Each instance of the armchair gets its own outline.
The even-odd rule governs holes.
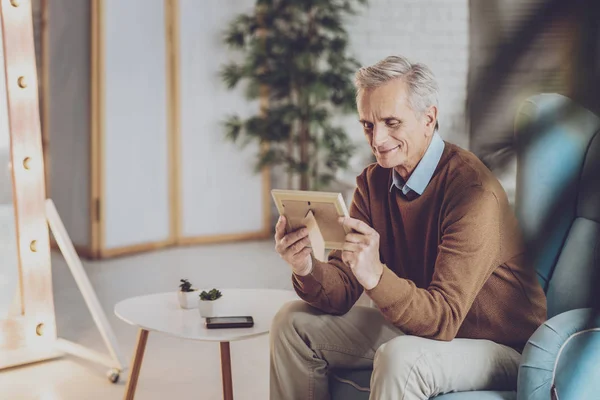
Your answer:
[[[524,349],[519,371],[517,392],[481,391],[449,393],[435,398],[441,400],[583,400],[600,398],[600,310],[594,302],[594,291],[600,279],[600,118],[563,96],[556,94],[543,94],[530,97],[521,107],[516,120],[517,160],[518,164],[516,210],[537,274],[547,296],[549,318],[532,336]],[[371,370],[355,371],[332,371],[330,388],[332,400],[368,400]]]

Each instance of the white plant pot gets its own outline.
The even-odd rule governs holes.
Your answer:
[[[221,299],[216,299],[218,300],[199,300],[198,307],[200,314],[200,316],[204,318],[209,317],[213,317],[217,316],[218,311],[217,308],[217,304],[215,303],[220,303]]]
[[[198,307],[199,297],[199,290],[194,290],[190,292],[186,292],[178,291],[178,296],[180,307],[184,309],[192,309]]]

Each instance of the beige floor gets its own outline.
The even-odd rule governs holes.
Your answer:
[[[85,268],[114,330],[124,355],[130,360],[135,342],[136,329],[117,319],[112,312],[114,304],[127,297],[156,292],[175,290],[179,279],[185,276],[197,285],[214,287],[291,289],[289,269],[274,251],[271,241],[178,248],[107,261],[84,262]],[[141,400],[176,399],[222,399],[218,345],[214,344],[185,341],[150,333],[136,397]],[[109,383],[105,375],[107,369],[70,357],[66,357],[60,360],[0,371],[0,400],[98,400],[121,399],[125,388],[124,379],[117,385]],[[59,336],[104,352],[103,343],[75,283],[60,254],[53,254],[54,293]],[[268,398],[268,337],[262,337],[231,344],[235,400],[260,400]]]

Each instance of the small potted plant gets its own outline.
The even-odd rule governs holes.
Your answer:
[[[178,297],[181,308],[186,309],[190,309],[198,307],[198,294],[197,296],[198,289],[193,288],[191,283],[186,279],[180,279],[179,291],[178,292]]]
[[[214,309],[214,305],[217,300],[222,297],[222,294],[218,289],[214,288],[208,292],[202,291],[199,296],[199,306],[198,306],[201,317],[213,317],[215,312]]]

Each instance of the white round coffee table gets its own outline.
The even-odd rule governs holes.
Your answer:
[[[133,400],[149,332],[157,332],[188,340],[211,341],[220,343],[224,400],[233,400],[230,349],[230,342],[255,337],[268,333],[274,316],[284,303],[300,299],[294,291],[262,289],[222,289],[223,296],[215,305],[215,316],[253,316],[254,326],[250,328],[218,329],[206,329],[204,320],[197,309],[183,310],[179,305],[176,292],[153,294],[126,299],[116,304],[114,311],[116,316],[129,324],[139,327],[138,338],[124,399]]]

